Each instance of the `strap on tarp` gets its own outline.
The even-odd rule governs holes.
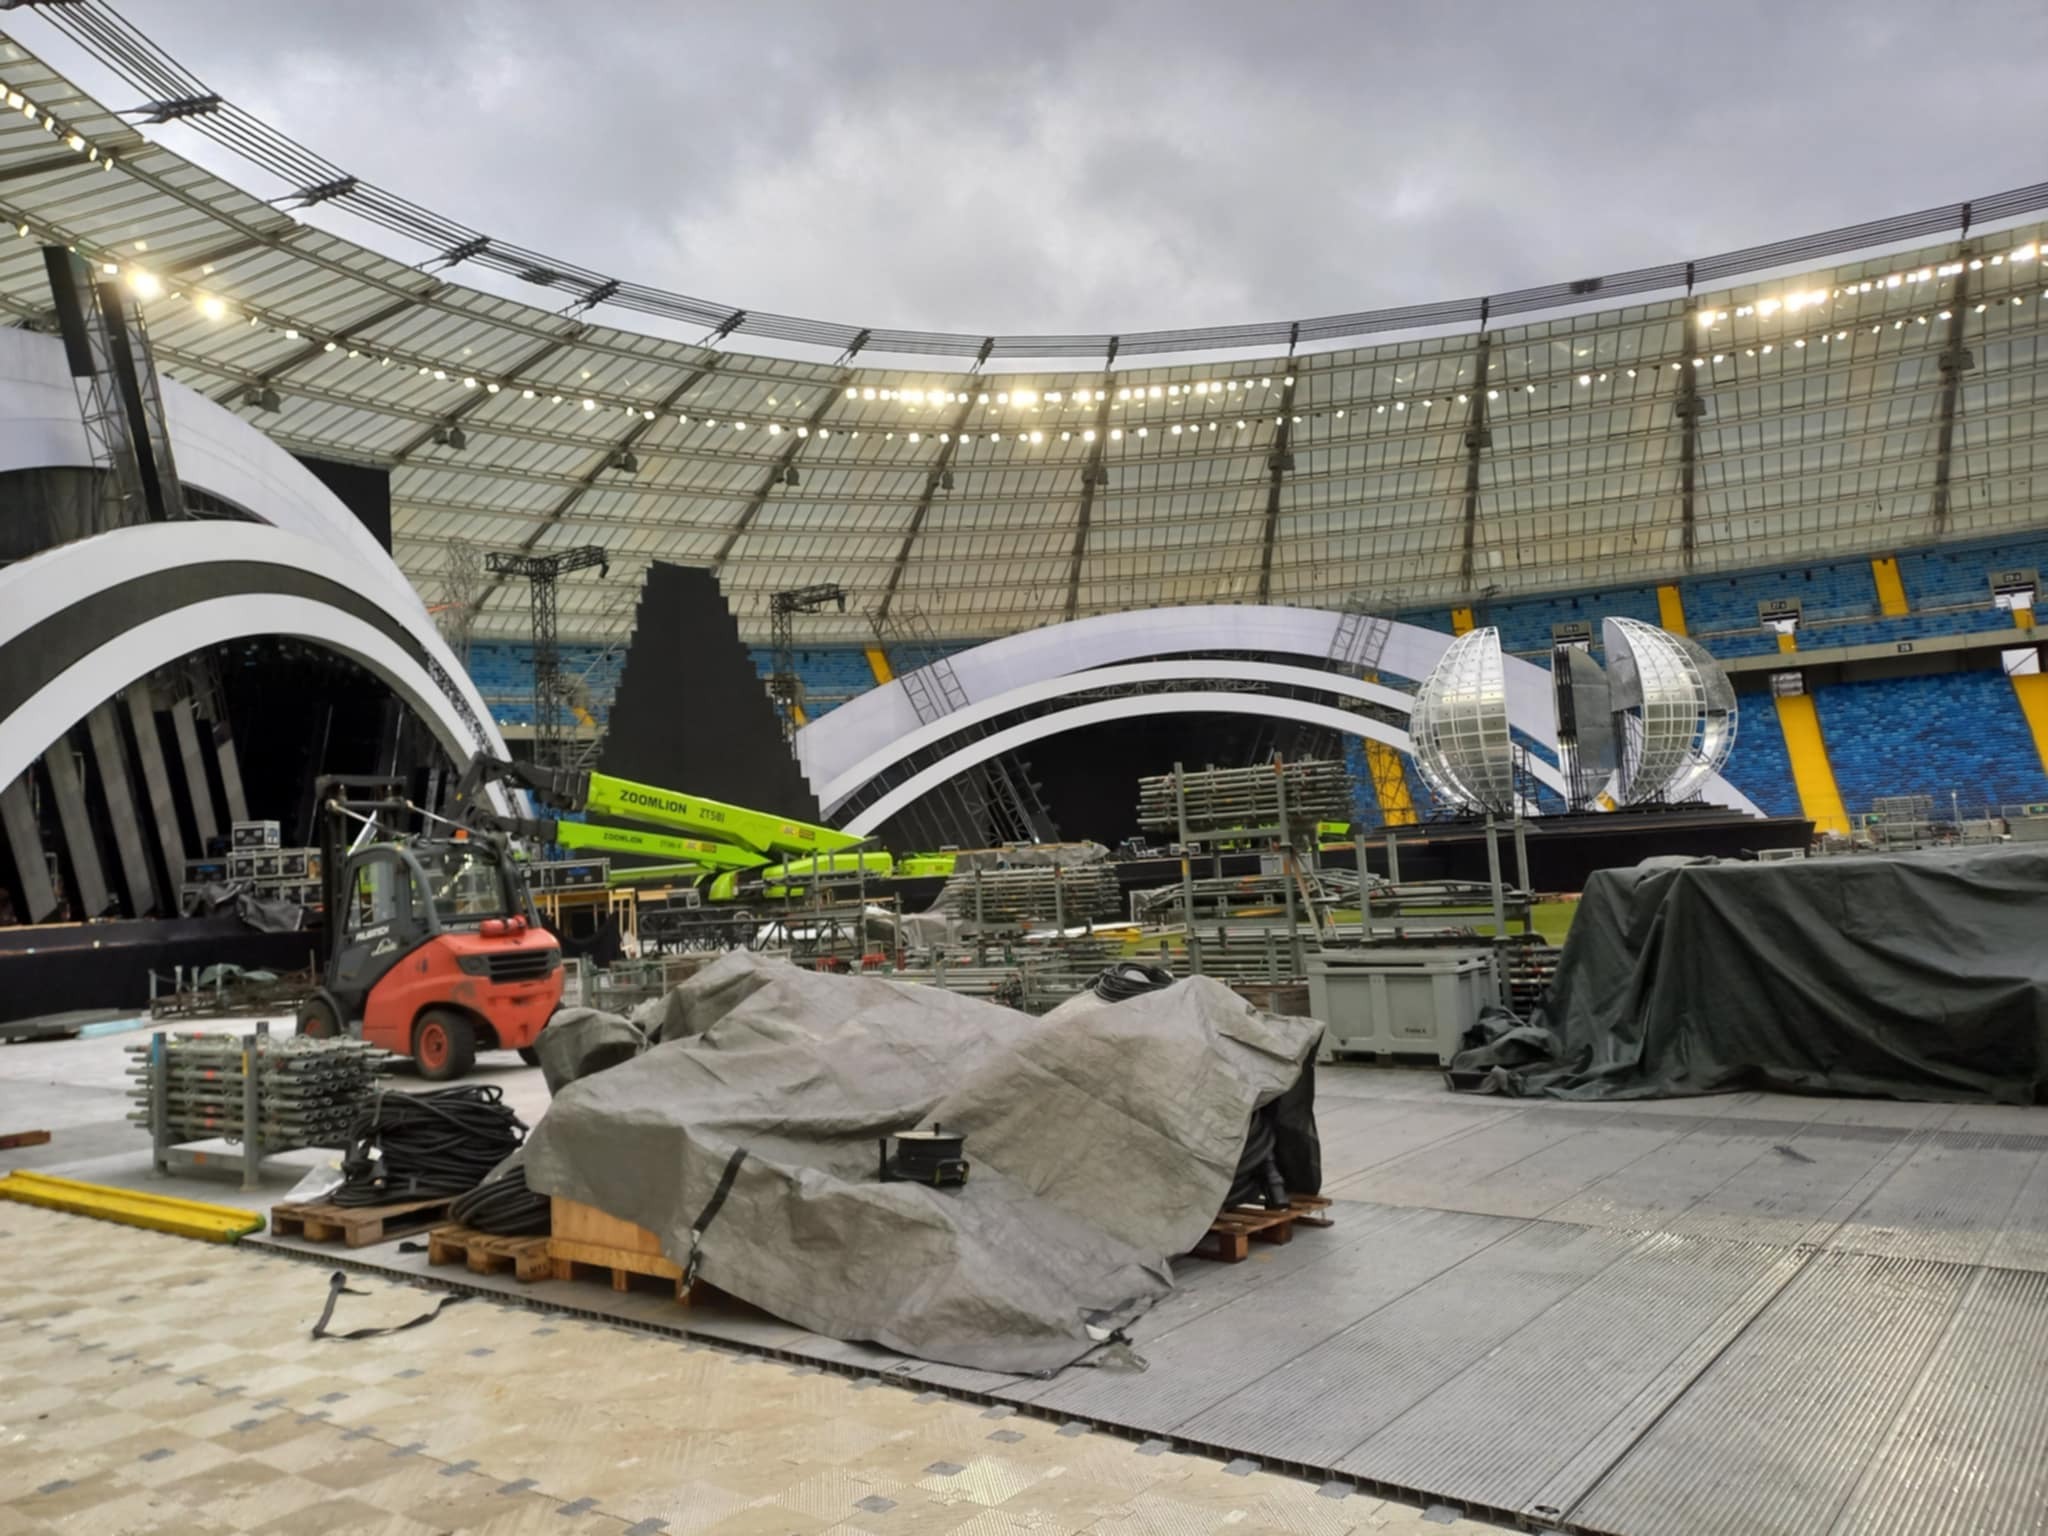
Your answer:
[[[726,1162],[715,1190],[692,1227],[690,1251],[685,1267],[684,1282],[686,1288],[694,1283],[701,1261],[701,1243],[704,1232],[722,1208],[735,1182],[739,1170],[747,1156],[746,1148],[735,1148]]]

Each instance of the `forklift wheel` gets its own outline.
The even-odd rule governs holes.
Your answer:
[[[473,1065],[475,1054],[475,1033],[470,1021],[462,1015],[443,1009],[432,1009],[423,1014],[414,1027],[413,1054],[422,1077],[436,1081],[447,1081],[464,1077]]]
[[[535,1046],[517,1048],[517,1053],[522,1062],[530,1066],[536,1066],[540,1064],[540,1054]]]
[[[332,1005],[323,997],[316,996],[309,999],[302,1005],[298,1015],[297,1032],[300,1036],[324,1039],[338,1038],[341,1033],[338,1017]]]

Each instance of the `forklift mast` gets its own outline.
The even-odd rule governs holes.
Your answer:
[[[324,775],[316,780],[317,829],[321,860],[322,908],[330,935],[339,935],[348,892],[350,854],[357,844],[433,842],[418,807],[407,798],[405,779],[376,775]],[[529,888],[505,836],[480,827],[475,846],[492,854],[510,908],[537,921]],[[377,824],[374,834],[361,839],[362,823],[355,818],[367,818]]]
[[[355,838],[354,823],[343,811],[374,818],[412,816],[413,808],[405,798],[405,781],[388,776],[326,775],[318,778],[315,785],[316,831],[320,853],[322,908],[330,940],[341,926],[342,898],[345,888],[347,856]]]

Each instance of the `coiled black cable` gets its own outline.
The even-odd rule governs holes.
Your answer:
[[[549,1197],[528,1188],[523,1165],[480,1184],[451,1202],[450,1220],[478,1232],[500,1236],[547,1235],[551,1229],[551,1203]]]
[[[1134,961],[1121,961],[1107,967],[1097,976],[1093,989],[1097,996],[1108,1002],[1121,1002],[1171,985],[1175,979],[1170,970]]]
[[[419,1093],[383,1092],[357,1121],[343,1165],[344,1180],[330,1198],[336,1205],[359,1206],[459,1195],[476,1188],[504,1158],[520,1146],[526,1127],[503,1101],[502,1089],[491,1085],[462,1085]]]

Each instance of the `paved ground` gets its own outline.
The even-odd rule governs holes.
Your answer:
[[[1337,1225],[1233,1266],[1177,1265],[1177,1291],[1132,1329],[1144,1373],[1073,1368],[1045,1381],[965,1371],[815,1336],[772,1320],[564,1282],[497,1286],[511,1299],[781,1353],[778,1363],[731,1366],[699,1404],[721,1444],[792,1458],[795,1479],[818,1458],[852,1476],[944,1497],[963,1488],[931,1464],[967,1466],[995,1430],[1056,1438],[1061,1423],[1124,1431],[1103,1443],[1131,1482],[1097,1467],[1066,1473],[1121,1495],[1115,1507],[1045,1511],[1068,1528],[1203,1534],[1241,1525],[1335,1532],[1373,1506],[1281,1481],[1284,1508],[1229,1499],[1235,1457],[1557,1528],[1649,1536],[2048,1531],[2048,1110],[1744,1095],[1616,1106],[1450,1096],[1432,1075],[1344,1068],[1319,1076],[1319,1117]],[[0,1225],[28,1238],[0,1244],[0,1298],[18,1278],[61,1307],[127,1288],[163,1305],[163,1270],[221,1266],[202,1306],[180,1296],[162,1319],[212,1331],[263,1321],[269,1365],[325,1365],[303,1335],[322,1295],[324,1263],[164,1248],[155,1240],[90,1228],[83,1260],[53,1274],[45,1232],[0,1207]],[[147,1180],[147,1147],[122,1116],[119,1042],[0,1049],[0,1126],[43,1123],[44,1086],[71,1129],[38,1158],[47,1167],[83,1147],[86,1177]],[[435,1394],[463,1372],[518,1368],[583,1322],[549,1323],[480,1299],[372,1354],[439,1356],[442,1338],[491,1323],[505,1334],[424,1377],[399,1437],[516,1482],[487,1417],[471,1421],[473,1393]],[[520,1387],[506,1413],[557,1426],[578,1455],[613,1452],[610,1411],[573,1406],[621,1391],[639,1413],[664,1389],[612,1357],[683,1360],[673,1339],[588,1346],[561,1387]],[[912,1465],[839,1457],[837,1437],[916,1432],[867,1414],[905,1389],[977,1396],[973,1404],[920,1403],[973,1421],[990,1406],[1013,1416]],[[545,1489],[652,1519],[668,1508],[623,1501],[663,1433],[632,1441],[640,1462],[562,1462]],[[725,1418],[727,1383],[797,1382],[832,1408],[744,1426]],[[1145,1482],[1157,1459],[1141,1444],[1204,1451],[1223,1502]],[[504,1058],[491,1072],[529,1119],[541,1108],[539,1075]],[[357,1252],[399,1282],[425,1262],[388,1246]],[[887,1490],[895,1525],[876,1529],[951,1529]],[[120,1405],[91,1358],[69,1366],[90,1398]],[[265,1364],[210,1384],[275,1396]],[[444,1445],[416,1425],[437,1407],[463,1424]],[[663,1462],[664,1488],[696,1474],[692,1463]],[[407,1289],[388,1308],[414,1311],[423,1292]],[[102,1342],[94,1315],[71,1342]],[[779,1496],[710,1477],[732,1495]],[[275,1413],[318,1411],[292,1396]]]
[[[700,1533],[704,1536],[1054,1536],[1083,1531],[1102,1536],[1347,1536],[1456,1536],[1485,1528],[1355,1492],[1326,1497],[1316,1484],[896,1386],[477,1299],[412,1332],[349,1343],[307,1337],[327,1292],[323,1270],[300,1263],[0,1203],[0,1375],[0,1533],[385,1533]],[[357,1277],[369,1296],[342,1298],[339,1327],[401,1322],[432,1302],[415,1289]]]

